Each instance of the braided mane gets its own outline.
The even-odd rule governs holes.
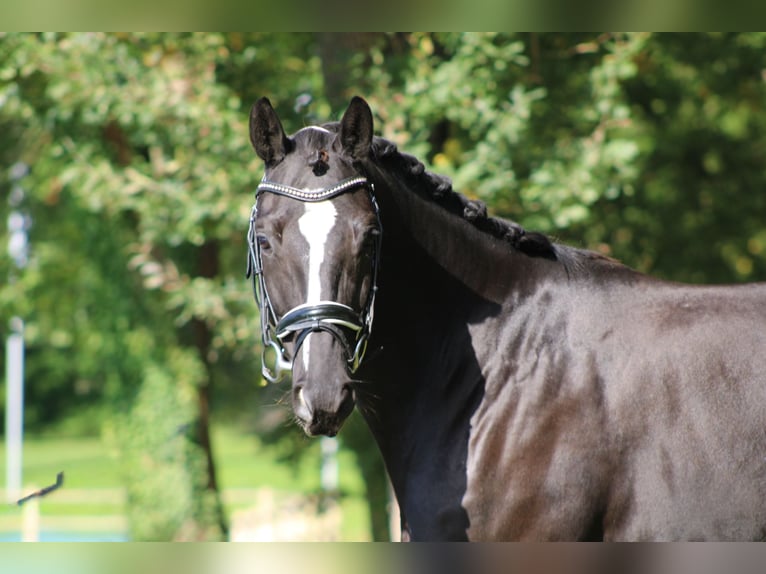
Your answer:
[[[425,193],[448,210],[473,224],[478,229],[509,244],[514,248],[528,255],[558,260],[558,251],[548,237],[540,233],[527,231],[518,223],[488,215],[486,203],[479,200],[472,200],[453,190],[452,183],[448,177],[427,171],[423,163],[414,156],[398,150],[395,143],[380,137],[374,137],[372,147],[372,152],[375,159],[386,163],[412,181],[413,186]]]
[[[401,174],[412,183],[413,187],[452,213],[461,217],[475,226],[479,230],[505,242],[517,250],[528,255],[559,261],[564,253],[546,235],[536,232],[528,232],[518,223],[488,215],[486,203],[480,200],[472,200],[453,190],[452,183],[448,177],[428,171],[420,160],[411,154],[399,151],[395,143],[375,135],[372,144],[372,156],[376,161],[388,164],[392,169]],[[340,126],[339,122],[328,122],[320,126],[337,133]]]

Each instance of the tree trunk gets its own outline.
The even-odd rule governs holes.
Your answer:
[[[228,523],[223,506],[220,489],[218,485],[210,431],[210,412],[214,375],[210,358],[210,351],[212,336],[210,329],[204,321],[195,318],[192,323],[194,335],[194,342],[201,360],[205,366],[206,380],[198,386],[198,413],[199,417],[196,431],[196,441],[203,450],[206,458],[207,482],[205,489],[215,498],[215,513],[218,524],[224,537],[228,537]],[[198,272],[199,276],[210,279],[218,275],[219,271],[219,248],[216,240],[209,240],[200,247]]]
[[[340,109],[347,104],[352,94],[348,92],[352,71],[351,66],[353,58],[361,53],[366,53],[379,35],[375,33],[335,33],[319,32],[317,36],[318,47],[322,65],[322,71],[326,96],[333,109]]]

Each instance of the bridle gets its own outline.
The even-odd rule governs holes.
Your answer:
[[[282,372],[291,370],[293,359],[285,348],[284,343],[294,336],[297,350],[310,333],[320,331],[330,332],[343,346],[348,369],[352,374],[357,370],[364,357],[372,327],[375,295],[377,291],[377,277],[380,259],[382,228],[379,211],[372,183],[362,176],[345,179],[327,188],[311,189],[301,189],[265,180],[261,181],[256,190],[255,201],[251,213],[247,238],[249,250],[247,277],[252,277],[254,297],[259,308],[263,346],[262,357],[262,375],[269,382],[278,382],[282,377]],[[316,202],[328,200],[361,187],[367,188],[378,226],[373,245],[373,265],[370,289],[363,309],[359,313],[347,305],[332,301],[322,301],[315,303],[298,305],[285,313],[281,318],[277,316],[268,294],[264,277],[260,245],[257,239],[255,224],[258,212],[258,200],[261,194],[268,192],[304,202]],[[273,367],[268,365],[267,354],[271,350],[275,355]]]

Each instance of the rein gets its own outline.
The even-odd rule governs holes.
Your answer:
[[[293,360],[283,344],[294,335],[297,350],[309,334],[320,331],[328,332],[338,340],[344,349],[348,370],[354,374],[364,358],[372,326],[375,295],[377,291],[377,277],[381,250],[382,228],[379,211],[372,184],[365,177],[351,177],[327,188],[311,189],[302,189],[264,180],[257,187],[250,218],[247,237],[249,250],[247,277],[252,277],[254,297],[259,309],[263,344],[262,359],[262,374],[267,381],[273,383],[281,380],[283,372],[291,370]],[[378,231],[374,244],[373,263],[371,287],[364,308],[358,313],[348,306],[334,301],[301,304],[287,311],[281,318],[277,316],[268,294],[263,271],[261,251],[255,228],[258,211],[258,199],[262,193],[269,192],[303,202],[317,202],[327,200],[364,186],[368,191],[378,225]],[[269,352],[274,354],[273,367],[267,359]]]

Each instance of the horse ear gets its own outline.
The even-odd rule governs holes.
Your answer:
[[[251,142],[258,156],[269,166],[279,163],[285,156],[288,150],[289,141],[285,133],[280,120],[267,97],[262,97],[251,108],[249,125]]]
[[[365,100],[358,96],[354,96],[340,122],[340,137],[343,150],[354,159],[363,159],[369,155],[373,134],[373,117],[369,106]]]

